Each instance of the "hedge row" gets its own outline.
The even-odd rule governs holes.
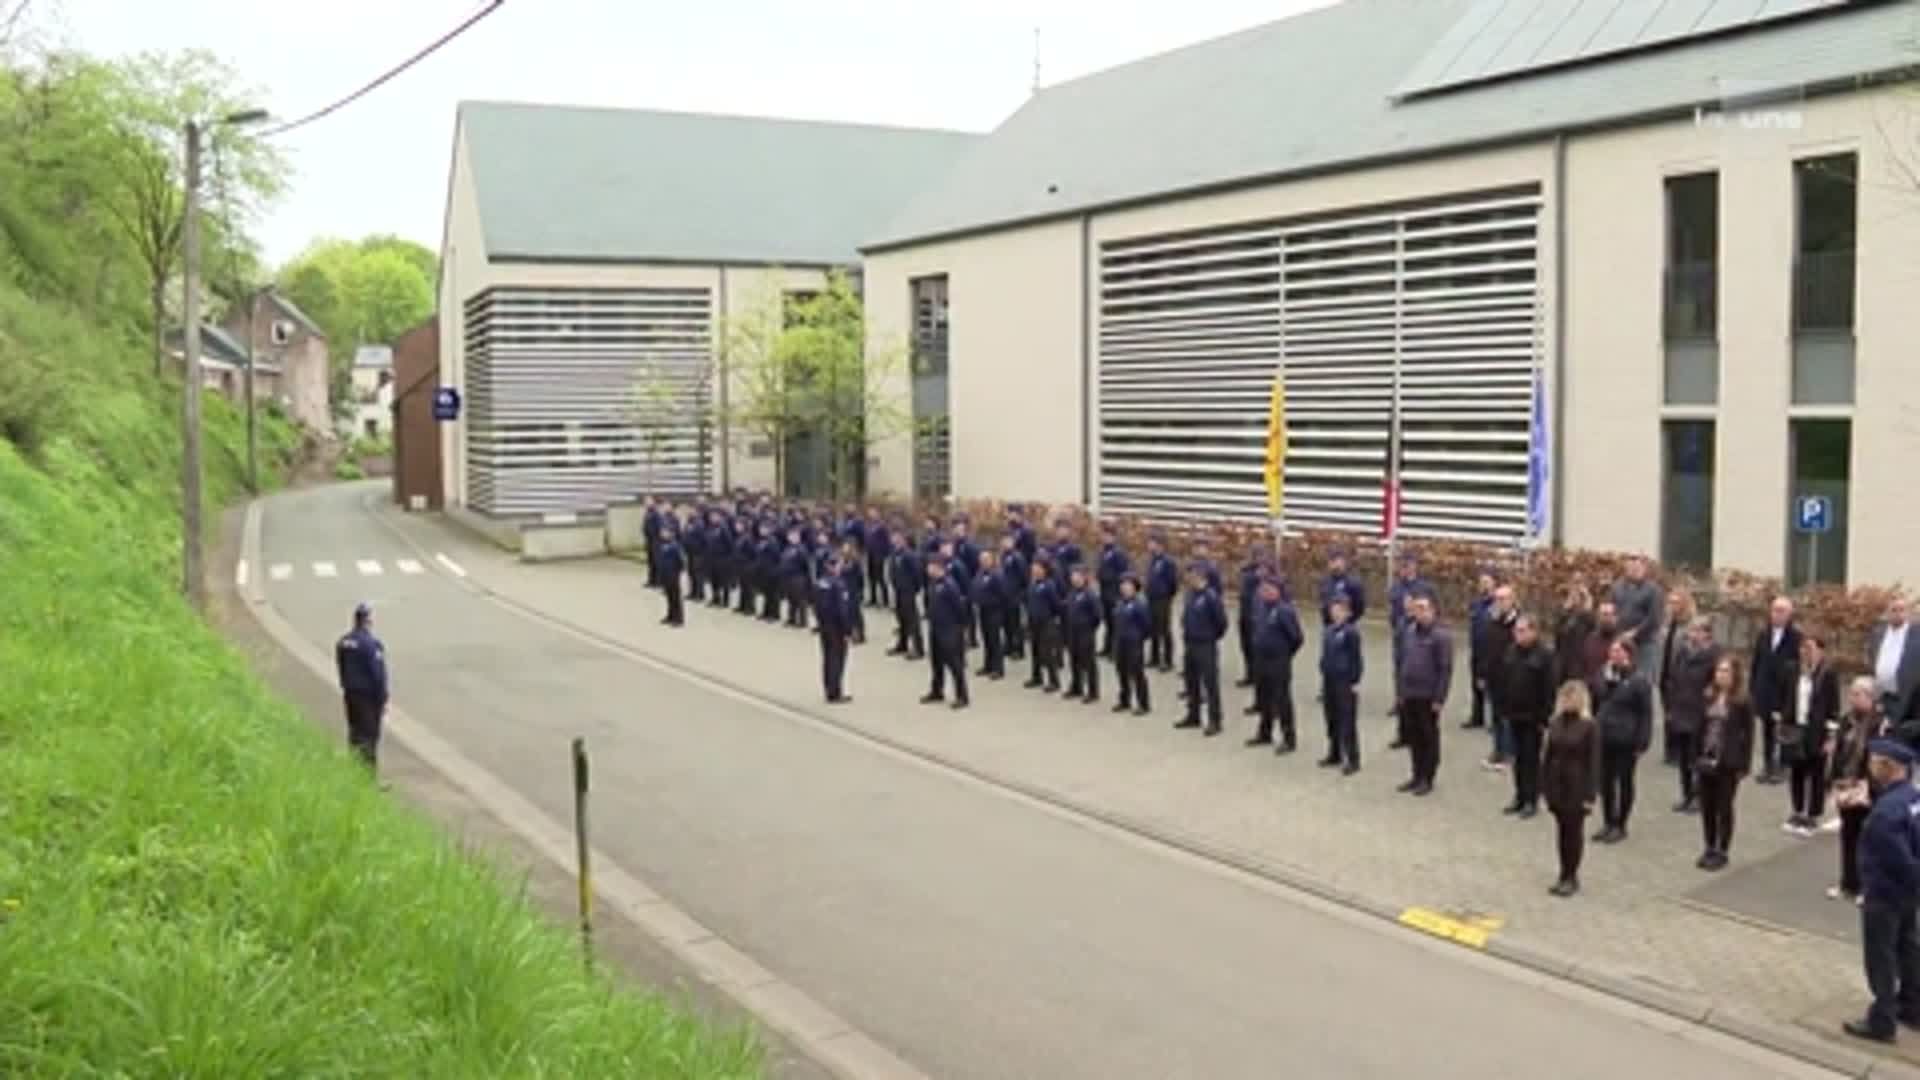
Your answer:
[[[1698,571],[1660,566],[1649,557],[1650,572],[1667,588],[1690,588],[1701,613],[1717,617],[1722,641],[1745,643],[1764,622],[1772,598],[1784,594],[1794,597],[1802,626],[1823,637],[1837,666],[1857,668],[1864,657],[1868,635],[1902,587],[1821,585],[1789,591],[1781,580],[1737,571]],[[1523,608],[1551,619],[1558,614],[1574,585],[1585,585],[1599,601],[1622,572],[1630,553],[1557,548],[1530,551],[1466,541],[1421,539],[1402,542],[1398,550],[1419,556],[1424,576],[1439,596],[1442,611],[1463,619],[1481,570],[1514,587]],[[1082,547],[1097,545],[1101,524],[1113,525],[1122,547],[1139,559],[1150,535],[1163,535],[1173,555],[1184,560],[1203,548],[1222,567],[1232,588],[1233,571],[1255,550],[1274,548],[1271,530],[1258,523],[1210,519],[1175,524],[1136,515],[1117,514],[1095,517],[1084,506],[1018,503],[1045,543],[1052,538],[1052,523],[1065,521]],[[1362,577],[1375,604],[1383,603],[1389,575],[1387,550],[1376,536],[1310,529],[1284,538],[1278,552],[1281,571],[1294,595],[1310,595],[1335,547],[1349,552],[1350,570]],[[1003,529],[1009,504],[1000,500],[978,499],[929,502],[869,501],[891,518],[905,519],[916,529],[930,515],[944,522],[960,514],[972,521],[976,537],[996,538]]]

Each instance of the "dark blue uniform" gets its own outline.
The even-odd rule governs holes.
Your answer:
[[[862,602],[865,591],[865,574],[861,564],[861,555],[843,556],[839,578],[844,585],[851,601],[852,641],[857,644],[864,644],[866,637],[865,617]]]
[[[1203,558],[1197,558],[1191,561],[1188,568],[1190,572],[1197,571],[1202,575],[1207,587],[1218,597],[1224,597],[1224,586],[1222,576],[1217,566],[1210,560]]]
[[[757,563],[759,545],[751,526],[746,518],[741,518],[734,544],[733,570],[738,591],[738,602],[736,613],[750,616],[756,612],[756,595],[759,578]]]
[[[1344,573],[1336,575],[1329,575],[1324,581],[1321,588],[1321,610],[1323,626],[1331,624],[1331,605],[1335,596],[1345,594],[1350,610],[1349,619],[1356,622],[1363,617],[1366,609],[1366,596],[1363,582],[1354,575]]]
[[[1257,561],[1250,561],[1241,567],[1239,574],[1236,619],[1235,625],[1242,664],[1243,677],[1237,685],[1254,687],[1256,680],[1253,639],[1260,608],[1259,589],[1263,574],[1262,568]]]
[[[1066,617],[1068,654],[1070,673],[1068,697],[1080,696],[1088,703],[1096,701],[1099,695],[1099,666],[1097,662],[1096,638],[1103,620],[1103,607],[1100,595],[1091,587],[1084,586],[1073,591],[1068,601]]]
[[[389,697],[389,680],[383,644],[364,624],[356,620],[356,626],[336,643],[336,665],[345,708],[349,745],[370,769],[375,767],[382,720]]]
[[[1473,676],[1469,681],[1472,688],[1470,714],[1465,726],[1469,728],[1485,727],[1488,721],[1489,701],[1487,690],[1478,674],[1486,669],[1487,630],[1492,620],[1493,600],[1490,595],[1481,595],[1470,602],[1468,615],[1469,651],[1469,666]]]
[[[1026,592],[1030,582],[1029,562],[1014,545],[1003,552],[999,573],[1005,585],[1008,602],[1005,613],[1004,632],[1006,657],[1020,659],[1025,657],[1025,638],[1023,632]]]
[[[1032,662],[1030,679],[1024,684],[1030,688],[1044,688],[1048,693],[1060,689],[1060,680],[1063,604],[1058,584],[1049,575],[1029,584],[1026,597],[1026,610],[1031,641]]]
[[[1348,772],[1357,771],[1360,761],[1357,728],[1357,687],[1364,672],[1360,634],[1351,621],[1335,625],[1330,623],[1324,628],[1320,666],[1322,681],[1322,697],[1329,748],[1322,765],[1344,765]]]
[[[844,676],[848,655],[849,641],[855,629],[854,616],[858,608],[843,579],[827,573],[817,580],[814,592],[814,605],[822,653],[822,675],[825,698],[830,703],[838,703],[846,699],[844,692]]]
[[[929,692],[923,701],[930,703],[945,700],[945,685],[948,675],[953,679],[955,693],[953,704],[955,708],[965,707],[969,701],[966,679],[965,634],[970,604],[958,583],[949,575],[933,582],[930,588],[928,655],[931,661],[932,681]]]
[[[642,529],[645,546],[648,571],[646,585],[650,588],[657,588],[661,584],[657,564],[661,532],[665,523],[664,516],[657,506],[649,504],[646,508],[643,515]]]
[[[1072,568],[1080,563],[1083,556],[1080,548],[1069,540],[1056,543],[1049,548],[1049,557],[1055,579],[1063,591],[1069,587]]]
[[[1200,709],[1204,700],[1208,712],[1205,732],[1215,736],[1222,730],[1223,710],[1220,694],[1218,643],[1226,635],[1228,623],[1221,596],[1210,587],[1189,595],[1182,619],[1182,633],[1185,657],[1184,677],[1187,699],[1187,716],[1176,727],[1200,727]]]
[[[1131,571],[1131,560],[1124,550],[1114,543],[1104,543],[1097,565],[1097,578],[1103,617],[1107,625],[1107,632],[1101,650],[1103,656],[1112,657],[1114,648],[1112,613],[1119,600],[1119,580]]]
[[[660,581],[667,603],[666,615],[662,621],[665,626],[681,626],[684,622],[684,610],[682,592],[682,575],[686,568],[686,554],[670,524],[662,533],[657,563]]]
[[[891,604],[890,584],[886,568],[886,564],[892,550],[891,531],[885,523],[875,522],[866,531],[864,544],[868,590],[866,601],[870,606],[885,607]]]
[[[1038,555],[1038,544],[1036,535],[1032,529],[1023,522],[1016,522],[1011,527],[1010,532],[1014,539],[1015,548],[1030,566]]]
[[[780,541],[771,535],[763,535],[756,548],[756,570],[763,606],[760,618],[764,621],[779,622],[782,593],[780,577],[782,554]]]
[[[889,560],[887,572],[892,592],[896,622],[896,644],[889,654],[918,659],[926,652],[922,629],[919,602],[924,583],[924,575],[920,559],[909,544],[902,544],[895,549]]]
[[[1279,752],[1292,752],[1296,746],[1296,717],[1292,694],[1292,663],[1304,640],[1303,630],[1293,605],[1282,598],[1270,604],[1261,603],[1252,639],[1255,679],[1255,706],[1260,718],[1254,741],[1262,743],[1275,739],[1277,723]]]
[[[814,554],[802,543],[790,543],[780,555],[778,570],[782,587],[786,595],[787,607],[787,626],[803,629],[807,626],[807,600],[811,582],[817,578]]]
[[[1172,557],[1162,551],[1152,555],[1148,566],[1145,593],[1151,625],[1148,664],[1164,672],[1173,670],[1174,654],[1171,626],[1171,613],[1179,582],[1178,569]]]
[[[1920,932],[1916,931],[1916,911],[1920,909],[1920,850],[1916,850],[1916,815],[1920,815],[1920,789],[1905,781],[1889,785],[1875,800],[1861,828],[1857,849],[1861,889],[1861,933],[1867,980],[1874,999],[1859,1033],[1892,1038],[1900,1021],[1920,1018]]]
[[[709,569],[709,606],[723,608],[728,607],[734,576],[735,540],[730,523],[723,517],[716,517],[709,521],[706,536],[706,546]]]
[[[1151,709],[1146,674],[1146,642],[1152,632],[1152,620],[1148,602],[1137,593],[1119,600],[1114,609],[1110,632],[1115,642],[1115,664],[1119,687],[1119,701],[1115,711],[1123,711],[1131,707],[1142,716]]]
[[[994,679],[1004,678],[1005,654],[1005,633],[1007,614],[1011,601],[1004,577],[996,571],[977,574],[971,584],[971,601],[977,616],[979,634],[985,654],[982,668],[975,673]]]

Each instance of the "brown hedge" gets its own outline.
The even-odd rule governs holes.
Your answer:
[[[1789,591],[1780,580],[1737,571],[1704,572],[1662,567],[1649,560],[1652,573],[1667,590],[1681,585],[1692,591],[1701,612],[1718,618],[1721,641],[1745,645],[1763,624],[1772,598],[1785,593],[1794,597],[1802,626],[1826,640],[1832,661],[1845,671],[1861,669],[1869,633],[1901,586],[1845,587],[1825,585]],[[1588,585],[1598,602],[1622,572],[1629,553],[1553,548],[1527,552],[1467,541],[1422,539],[1402,542],[1400,550],[1418,555],[1424,576],[1439,595],[1443,611],[1456,621],[1463,619],[1480,570],[1489,569],[1517,590],[1523,607],[1550,617],[1557,614],[1568,591],[1576,584]],[[1045,543],[1052,536],[1051,522],[1066,521],[1083,549],[1096,546],[1101,522],[1112,524],[1123,547],[1138,560],[1152,532],[1165,535],[1170,552],[1185,560],[1203,543],[1232,586],[1235,572],[1255,548],[1271,548],[1271,530],[1259,524],[1212,519],[1175,523],[1122,513],[1096,519],[1084,506],[1019,503]],[[1350,565],[1365,581],[1371,603],[1383,613],[1388,575],[1387,552],[1377,537],[1331,531],[1311,530],[1286,537],[1279,550],[1282,573],[1295,596],[1313,596],[1331,549],[1338,547],[1350,552]],[[945,521],[956,515],[967,515],[980,537],[998,537],[1009,504],[998,499],[877,503],[891,517],[904,517],[916,529],[928,514]]]

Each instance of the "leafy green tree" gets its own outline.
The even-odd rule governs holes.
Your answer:
[[[354,332],[358,343],[389,343],[432,313],[434,304],[432,285],[421,269],[400,252],[390,249],[380,249],[370,252],[362,251],[344,267],[339,283],[343,303],[354,322]]]
[[[357,242],[333,237],[319,238],[279,271],[280,290],[319,324],[329,339],[332,399],[339,410],[350,408],[351,361],[362,344],[386,344],[433,314],[438,257],[420,245],[392,236],[374,235]]]
[[[289,167],[276,147],[214,120],[252,106],[259,98],[240,87],[234,70],[208,51],[192,50],[178,53],[144,53],[115,64],[108,87],[114,124],[113,152],[104,163],[116,181],[106,192],[106,207],[128,236],[147,274],[155,374],[161,370],[167,286],[179,264],[184,216],[184,129],[190,119],[206,123],[206,163],[222,177],[225,212],[244,223],[284,190]]]

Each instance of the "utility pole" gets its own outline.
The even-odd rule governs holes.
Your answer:
[[[246,365],[244,373],[244,387],[246,431],[246,471],[248,491],[252,494],[259,494],[256,386],[255,382],[256,332],[256,317],[260,294],[259,289],[249,289],[246,325]]]
[[[196,612],[205,611],[205,581],[203,572],[201,429],[200,317],[198,300],[200,249],[198,210],[202,126],[196,121],[189,120],[185,128],[185,184],[182,232],[184,279],[183,313],[184,329],[183,385],[182,524],[184,592]]]

